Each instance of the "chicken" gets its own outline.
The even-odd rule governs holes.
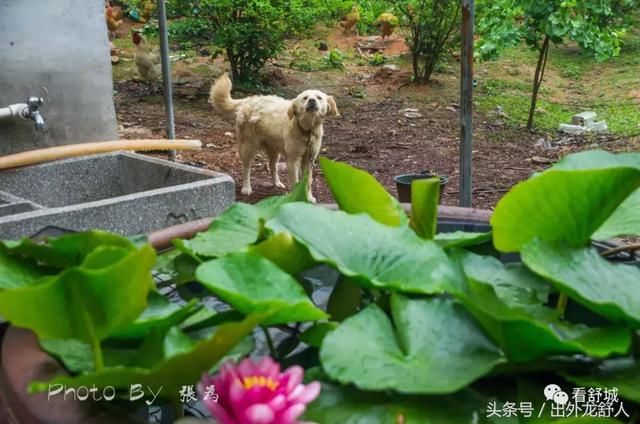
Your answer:
[[[393,33],[395,29],[399,24],[399,20],[394,14],[388,13],[382,13],[375,22],[376,27],[377,27],[381,34],[383,42],[384,42],[385,37],[390,37]]]
[[[105,16],[107,25],[110,35],[111,39],[114,39],[116,35],[115,33],[118,28],[122,25],[122,9],[119,7],[105,6]]]
[[[134,56],[134,60],[139,76],[144,80],[150,83],[152,83],[160,81],[162,73],[161,68],[159,51],[155,50],[153,51],[145,38],[138,32],[134,32],[132,36],[133,43],[136,45],[136,51]]]
[[[358,6],[354,5],[350,13],[346,17],[344,21],[340,22],[340,24],[344,29],[344,33],[348,33],[351,29],[355,27],[360,20],[360,11]],[[357,32],[357,26],[356,28],[356,34]]]
[[[156,4],[154,0],[146,0],[143,5],[140,15],[142,19],[142,22],[148,22],[151,17],[151,15],[155,13]]]

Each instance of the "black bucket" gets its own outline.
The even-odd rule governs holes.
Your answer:
[[[427,172],[422,172],[420,173],[399,175],[393,178],[396,184],[399,201],[403,203],[411,203],[411,184],[413,180],[438,177],[440,180],[439,203],[441,203],[444,189],[449,180],[448,177],[442,176],[437,176]]]

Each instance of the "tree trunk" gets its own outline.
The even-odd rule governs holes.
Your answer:
[[[239,80],[240,78],[238,66],[238,59],[233,53],[231,49],[227,48],[227,58],[229,61],[233,80]]]
[[[534,115],[535,113],[538,93],[544,77],[544,73],[546,66],[549,48],[550,38],[547,34],[539,51],[539,56],[534,76],[533,87],[529,116],[526,129],[531,130],[533,127]]]
[[[414,76],[414,80],[416,83],[420,83],[421,79],[421,74],[419,64],[419,55],[416,53],[412,53],[413,71]]]

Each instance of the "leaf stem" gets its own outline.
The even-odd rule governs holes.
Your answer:
[[[272,339],[267,327],[263,326],[261,326],[261,328],[265,336],[268,347],[272,358],[276,359],[277,357],[277,352],[275,348],[275,346]]]
[[[101,347],[100,340],[96,338],[92,338],[92,348],[94,360],[94,366],[96,371],[100,371],[104,368],[104,364],[103,355]]]
[[[567,306],[568,298],[566,294],[562,293],[559,296],[556,307],[556,309],[560,314],[561,317],[563,317]]]
[[[632,253],[637,250],[640,250],[640,243],[634,243],[636,244],[623,245],[606,250],[601,253],[601,256],[605,257],[613,255],[619,253],[623,252],[627,252]]]

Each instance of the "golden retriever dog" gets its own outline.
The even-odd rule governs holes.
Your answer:
[[[279,179],[278,166],[280,156],[286,156],[289,187],[292,188],[300,179],[300,170],[304,176],[308,171],[307,191],[309,201],[315,202],[311,189],[312,178],[311,171],[320,150],[323,136],[323,121],[328,116],[340,116],[334,98],[320,91],[308,90],[301,93],[292,101],[276,96],[253,96],[242,99],[232,99],[231,94],[232,84],[228,75],[224,74],[214,82],[211,88],[209,101],[218,113],[235,113],[236,123],[236,139],[243,170],[242,193],[249,196],[252,192],[250,176],[252,163],[257,153],[262,150],[266,153],[274,187],[285,188]]]

